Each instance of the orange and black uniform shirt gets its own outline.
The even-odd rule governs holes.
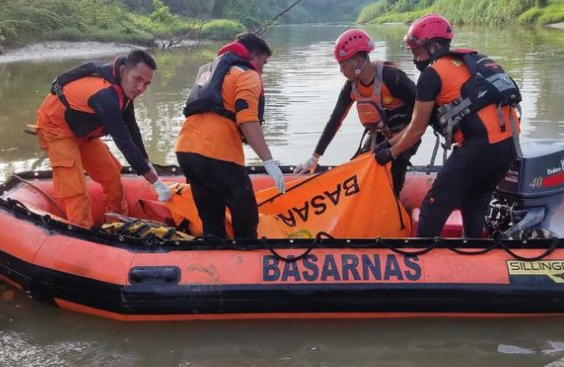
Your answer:
[[[448,55],[442,57],[423,70],[417,83],[417,101],[426,102],[435,101],[436,107],[451,103],[460,97],[463,84],[471,77],[471,73],[463,61],[455,57]],[[460,145],[464,143],[481,144],[493,144],[512,137],[510,123],[505,123],[506,129],[502,131],[496,105],[492,104],[464,118],[460,124],[460,130],[454,133],[453,141]],[[509,114],[514,113],[513,120],[518,121],[515,111],[510,106],[502,107],[505,121],[509,122]]]
[[[385,64],[383,70],[383,81],[381,95],[381,100],[382,108],[394,108],[402,104],[406,105],[412,108],[415,101],[415,85],[402,70],[390,65]],[[332,140],[342,124],[355,100],[352,82],[347,80],[340,93],[336,104],[329,120],[326,125],[318,143],[315,149],[316,154],[323,155],[326,149]],[[367,97],[372,95],[374,91],[374,81],[367,86],[358,81],[357,85],[360,95]]]
[[[175,151],[185,153],[194,153],[210,158],[235,163],[244,167],[245,161],[241,133],[238,125],[251,122],[259,123],[259,100],[262,90],[262,83],[260,75],[252,69],[246,69],[233,65],[225,77],[222,87],[222,95],[224,108],[236,114],[236,122],[214,113],[209,112],[192,115],[185,119],[176,142]]]
[[[63,92],[73,109],[95,115],[103,128],[96,136],[89,136],[88,138],[98,137],[102,135],[109,134],[132,168],[140,175],[147,173],[150,169],[147,163],[148,157],[135,116],[133,103],[126,98],[121,91],[121,87],[116,87],[100,76],[88,76],[72,82],[64,86]],[[38,126],[49,140],[65,138],[76,138],[65,120],[65,113],[66,109],[55,94],[48,94],[38,111]]]

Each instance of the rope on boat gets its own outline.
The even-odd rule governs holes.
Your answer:
[[[420,250],[408,251],[404,250],[393,245],[380,238],[376,238],[374,242],[375,245],[380,245],[394,252],[404,256],[410,257],[423,255],[442,245],[440,248],[444,248],[461,255],[483,255],[495,249],[501,249],[515,259],[523,261],[535,261],[540,260],[552,254],[560,242],[558,238],[551,239],[550,246],[541,254],[536,256],[530,257],[523,256],[510,249],[501,239],[497,239],[492,245],[486,248],[478,250],[464,250],[454,247],[449,244],[442,241],[439,237],[435,237],[432,244]],[[333,242],[339,244],[344,242],[324,232],[320,232],[315,238],[308,250],[297,258],[290,258],[291,261],[296,261],[306,256],[312,249],[314,245],[320,241],[322,236],[328,238]],[[268,249],[281,260],[285,261],[285,258],[274,253],[272,249]],[[369,247],[365,245],[356,245],[353,247]]]
[[[559,242],[558,238],[553,238],[551,242],[551,244],[544,253],[535,257],[529,257],[531,258],[521,256],[517,254],[506,246],[501,240],[499,240],[499,244],[502,249],[507,253],[513,257],[518,260],[527,261],[533,261],[540,260],[549,255],[555,250]]]
[[[438,246],[439,241],[437,237],[433,242],[433,244],[420,250],[416,250],[410,251],[403,250],[388,243],[380,238],[375,239],[375,244],[382,245],[388,249],[394,252],[408,257],[419,256],[425,254],[429,252]]]
[[[458,248],[436,236],[430,245],[417,250],[404,250],[386,240],[379,238],[361,243],[355,243],[348,239],[339,239],[325,232],[319,232],[307,247],[304,252],[297,256],[284,256],[278,253],[266,237],[259,238],[259,242],[262,246],[261,248],[251,247],[241,247],[240,250],[247,250],[266,249],[278,259],[287,262],[296,262],[306,257],[320,244],[326,241],[343,248],[384,248],[401,255],[409,257],[424,255],[437,248],[444,248],[461,255],[482,255],[496,249],[501,249],[515,259],[523,261],[535,261],[540,260],[552,254],[558,247],[560,243],[560,238],[551,238],[549,247],[542,253],[536,256],[528,257],[518,254],[499,238],[494,239],[492,245],[484,249],[472,250],[465,250]],[[41,215],[32,212],[20,201],[8,198],[4,201],[9,208],[40,221],[45,226],[76,232],[80,232],[84,235],[111,240],[112,236],[117,236],[107,233],[103,233],[94,229],[84,229],[60,222],[47,214]],[[237,245],[237,240],[228,240],[212,235],[205,235],[190,241],[171,240],[150,238],[138,239],[129,236],[127,241],[132,240],[150,247],[158,245],[168,249],[170,244],[174,244],[174,248],[178,249],[178,245],[185,243],[202,242],[206,245],[210,244],[215,246],[219,244],[222,249],[236,249],[232,246]],[[125,242],[124,236],[119,236],[119,242]],[[526,245],[529,240],[523,240],[521,245]],[[410,240],[404,240],[406,244]]]
[[[321,241],[325,237],[337,243],[344,242],[337,239],[325,232],[319,232],[314,239],[314,240],[306,250],[301,254],[297,256],[289,255],[291,256],[286,257],[276,252],[276,250],[268,243],[268,239],[266,237],[262,237],[260,240],[263,245],[279,260],[286,262],[296,262],[304,258],[314,249],[315,245]]]

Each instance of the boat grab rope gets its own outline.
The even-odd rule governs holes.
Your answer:
[[[513,258],[522,261],[535,261],[540,260],[550,255],[559,247],[560,238],[550,238],[550,244],[540,255],[528,257],[520,255],[511,248],[499,238],[494,239],[491,245],[486,248],[480,249],[464,250],[455,246],[444,239],[437,237],[433,238],[431,244],[416,250],[404,250],[395,244],[389,243],[387,239],[376,238],[372,241],[363,240],[359,243],[354,243],[354,239],[344,239],[336,238],[325,232],[319,232],[300,255],[296,256],[290,255],[286,256],[279,254],[280,248],[275,248],[274,244],[265,237],[258,239],[260,247],[252,246],[241,246],[236,250],[247,251],[266,249],[278,259],[285,262],[296,262],[308,256],[314,249],[318,249],[320,245],[329,244],[336,245],[340,248],[360,248],[373,249],[384,248],[401,255],[408,257],[420,256],[430,252],[435,249],[446,249],[461,255],[482,255],[496,249],[502,250]],[[40,221],[44,226],[80,233],[87,236],[101,237],[110,240],[113,235],[108,233],[102,234],[95,230],[76,227],[71,224],[63,223],[53,218],[49,214],[41,215],[32,212],[20,201],[8,198],[5,201],[1,199],[0,204],[4,203],[10,209]],[[127,238],[128,243],[131,239],[135,242],[142,241],[147,245],[159,245],[163,248],[178,249],[180,244],[186,244],[187,248],[193,248],[195,242],[204,243],[205,246],[211,245],[213,249],[235,249],[233,246],[238,244],[239,240],[229,240],[211,235],[199,236],[190,241],[166,240],[155,241],[152,237],[143,239]],[[125,236],[119,236],[119,242],[127,241]],[[521,240],[521,245],[526,246],[529,240]],[[410,243],[411,239],[403,239],[404,244]],[[521,247],[520,249],[532,250],[532,248]],[[293,239],[289,239],[290,244],[294,244]],[[290,247],[283,250],[296,250]],[[396,242],[401,239],[390,239]],[[463,240],[464,244],[468,240]],[[277,242],[282,239],[276,239]]]
[[[496,239],[492,245],[486,248],[478,250],[463,250],[453,246],[443,241],[439,237],[435,237],[432,244],[420,250],[412,251],[406,251],[388,243],[380,238],[375,239],[375,244],[379,244],[396,253],[410,257],[423,255],[438,247],[447,249],[455,253],[462,255],[482,255],[498,248],[503,250],[515,259],[525,261],[535,261],[543,259],[553,253],[558,246],[559,242],[559,238],[553,238],[549,247],[541,254],[536,256],[530,257],[523,256],[518,254],[512,250],[500,239]],[[323,234],[330,237],[331,236],[325,233]]]
[[[271,245],[266,237],[260,238],[261,243],[268,249],[270,253],[272,253],[275,258],[282,261],[291,263],[296,262],[304,258],[313,250],[315,246],[322,238],[322,236],[327,233],[321,232],[316,235],[314,240],[303,253],[297,256],[290,255],[286,257],[278,253]]]
[[[542,254],[531,257],[522,256],[513,251],[502,241],[498,239],[490,246],[486,248],[478,250],[463,250],[447,243],[436,237],[431,245],[421,249],[408,251],[402,249],[387,242],[381,238],[376,238],[373,243],[359,244],[354,244],[348,240],[338,239],[325,232],[319,232],[315,237],[313,241],[303,253],[297,256],[284,256],[280,254],[269,244],[268,240],[264,237],[260,239],[262,244],[279,260],[287,262],[296,262],[306,257],[315,247],[319,243],[324,239],[329,240],[333,243],[343,247],[366,248],[374,248],[374,245],[383,247],[398,254],[408,257],[420,256],[430,252],[436,248],[445,248],[455,253],[462,255],[483,255],[495,249],[501,249],[515,259],[523,261],[535,261],[540,260],[552,254],[559,244],[559,238],[552,238],[550,245]]]

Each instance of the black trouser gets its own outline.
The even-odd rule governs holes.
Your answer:
[[[391,172],[395,195],[399,198],[402,189],[405,182],[407,168],[412,165],[410,159],[417,151],[421,143],[420,139],[416,144],[411,147],[397,156],[397,158],[392,161]]]
[[[226,207],[230,210],[234,234],[234,238],[257,238],[258,214],[258,209],[251,181],[244,167],[233,163],[214,159],[191,153],[177,153],[178,162],[191,187],[191,191],[198,211],[199,216],[203,223],[203,235],[213,235],[223,238],[228,238],[225,229]]]
[[[492,194],[500,180],[503,178],[516,156],[513,140],[510,138],[495,144],[466,145],[454,148],[453,152],[444,165],[422,203],[417,237],[432,237],[439,236],[449,216],[456,208],[460,208],[462,215],[465,236],[469,238],[481,238],[484,226],[484,220]]]

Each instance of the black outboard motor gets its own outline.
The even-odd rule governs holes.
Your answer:
[[[486,218],[486,222],[493,234],[505,238],[511,238],[524,239],[529,238],[564,237],[564,141],[541,140],[522,144],[523,157],[516,160],[496,189],[490,207],[489,213]]]

